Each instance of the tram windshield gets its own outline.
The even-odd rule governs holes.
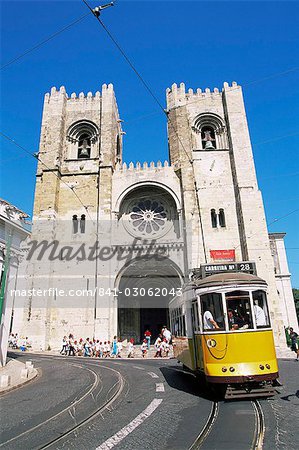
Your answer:
[[[262,290],[251,291],[234,290],[223,294],[223,301],[221,293],[209,293],[200,296],[202,327],[203,331],[208,331],[213,330],[213,332],[222,331],[250,330],[254,329],[254,322],[257,329],[270,327],[269,314],[267,304],[266,293]],[[227,321],[224,319],[226,314]],[[251,304],[251,297],[252,295],[252,303]]]
[[[229,328],[230,330],[247,329],[252,329],[253,325],[252,314],[250,304],[250,299],[249,292],[245,291],[233,291],[225,294]]]

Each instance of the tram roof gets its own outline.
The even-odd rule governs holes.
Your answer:
[[[222,273],[214,274],[202,279],[194,279],[192,283],[196,287],[202,288],[203,287],[207,287],[219,285],[227,285],[237,283],[238,285],[259,284],[267,285],[266,281],[259,277],[258,276],[242,272],[224,272]]]

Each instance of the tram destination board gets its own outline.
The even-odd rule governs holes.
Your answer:
[[[217,273],[230,272],[243,272],[251,274],[256,275],[256,266],[254,262],[243,261],[245,262],[232,263],[234,262],[227,263],[205,264],[200,266],[200,269],[195,269],[193,272],[196,277],[200,276],[203,278]]]

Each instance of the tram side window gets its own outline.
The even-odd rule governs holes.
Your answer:
[[[233,291],[225,294],[226,299],[226,303],[228,315],[228,319],[229,329],[233,331],[241,329],[252,329],[253,327],[252,315],[251,311],[250,302],[249,292],[245,291]]]
[[[174,336],[178,337],[179,336],[186,336],[186,327],[185,316],[182,312],[182,308],[180,307],[176,308],[171,311],[171,318],[172,330],[171,330]]]
[[[257,328],[271,327],[270,326],[269,314],[267,305],[266,294],[265,292],[261,290],[257,290],[257,291],[252,292],[253,302],[253,307],[256,323]]]
[[[221,294],[217,293],[211,293],[200,296],[202,312],[202,319],[204,331],[210,330],[212,329],[216,331],[224,329],[224,317],[222,303],[222,298]]]

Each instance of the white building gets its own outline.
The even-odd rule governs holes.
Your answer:
[[[278,294],[279,295],[283,318],[284,326],[287,327],[292,327],[295,331],[299,332],[298,327],[298,323],[292,289],[291,280],[285,247],[284,240],[286,233],[269,233],[270,245],[272,256],[273,255],[275,276]]]
[[[25,219],[29,217],[27,214],[5,200],[0,199],[0,262],[1,284],[1,294],[2,312],[1,317],[0,340],[1,344],[0,355],[0,361],[1,365],[5,365],[6,360],[8,337],[12,325],[15,296],[9,292],[17,287],[19,263],[22,258],[22,251],[20,247],[22,242],[30,235],[29,226]]]

